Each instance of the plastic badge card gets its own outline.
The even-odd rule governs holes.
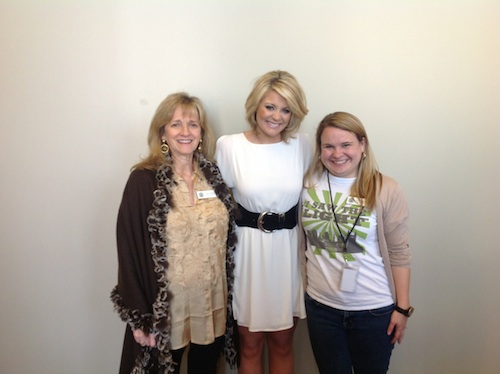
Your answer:
[[[359,269],[360,268],[354,267],[349,267],[345,266],[343,270],[340,287],[341,291],[348,292],[354,292],[356,289],[357,281],[357,277]]]

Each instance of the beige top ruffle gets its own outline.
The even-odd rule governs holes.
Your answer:
[[[211,344],[214,339],[223,335],[225,331],[227,292],[227,283],[225,267],[226,244],[229,216],[224,204],[216,197],[198,199],[195,191],[214,191],[200,173],[194,175],[195,204],[191,205],[187,184],[178,175],[173,176],[178,185],[173,188],[173,200],[175,207],[167,214],[166,231],[169,250],[167,256],[169,265],[166,276],[169,281],[171,321],[171,349],[180,349],[192,342],[196,344]]]

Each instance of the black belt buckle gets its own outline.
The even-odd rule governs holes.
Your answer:
[[[265,211],[261,213],[260,213],[257,220],[257,228],[266,233],[271,233],[275,231],[275,229],[267,230],[269,229],[264,228],[264,218],[269,215],[270,216],[275,214],[277,213]]]

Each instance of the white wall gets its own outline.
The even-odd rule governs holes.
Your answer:
[[[258,0],[112,1],[0,0],[0,373],[115,373],[118,367],[124,325],[114,313],[108,295],[116,280],[115,221],[121,194],[131,165],[146,153],[146,133],[155,107],[169,93],[184,89],[204,100],[218,135],[245,130],[243,104],[256,76],[273,69],[288,70],[298,78],[307,94],[310,110],[302,129],[312,135],[318,122],[326,114],[340,109],[359,116],[367,128],[382,171],[398,179],[406,191],[412,214],[412,244],[414,255],[411,299],[417,311],[409,322],[405,342],[394,350],[390,373],[493,373],[498,371],[499,318],[500,299],[498,295],[500,252],[496,239],[500,183],[500,153],[498,145],[500,118],[500,2],[483,0],[328,1]],[[297,353],[297,373],[317,373],[303,324],[295,338]]]

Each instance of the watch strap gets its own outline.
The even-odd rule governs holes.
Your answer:
[[[405,309],[401,308],[397,305],[395,305],[395,310],[400,313],[406,316],[406,317],[410,317],[412,315],[414,308],[410,306],[408,309]]]

